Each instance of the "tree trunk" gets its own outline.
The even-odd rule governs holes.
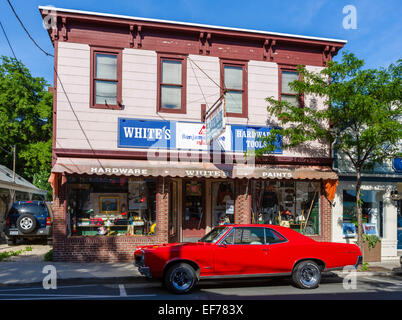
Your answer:
[[[360,168],[355,171],[357,172],[356,189],[356,209],[357,213],[358,233],[357,244],[360,248],[363,253],[363,244],[362,237],[363,233],[362,216],[362,211],[360,194],[361,186],[361,177]]]

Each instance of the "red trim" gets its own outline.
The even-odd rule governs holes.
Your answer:
[[[56,39],[54,42],[54,69],[53,74],[54,72],[53,99],[53,106],[52,127],[53,134],[52,141],[52,166],[53,166],[56,160],[56,156],[54,152],[55,147],[56,149],[56,145],[57,137],[56,139],[57,127],[57,102],[58,80],[57,74],[58,70],[58,42]]]
[[[187,100],[186,102],[187,97],[186,93],[187,89],[187,55],[182,54],[162,53],[158,52],[157,57],[157,112],[163,113],[167,113],[186,114],[186,106]],[[161,96],[162,74],[162,60],[168,60],[181,61],[182,69],[182,73],[181,96],[181,109],[167,109],[161,107]]]
[[[331,60],[344,45],[344,43],[324,40],[305,39],[283,36],[256,33],[244,31],[226,30],[215,28],[179,25],[172,23],[138,21],[130,19],[106,17],[57,11],[58,19],[67,18],[64,25],[59,24],[58,28],[63,34],[62,40],[99,46],[111,46],[123,48],[133,47],[148,50],[168,52],[179,52],[187,54],[201,54],[224,58],[263,61],[267,59],[274,62],[323,66],[327,60]],[[40,10],[43,17],[47,14]]]
[[[242,91],[242,113],[226,112],[226,116],[229,117],[248,118],[248,61],[234,60],[224,59],[220,59],[220,83],[221,87],[220,92],[222,96],[225,87],[224,76],[224,66],[234,66],[242,68],[242,75],[243,77],[242,82],[243,86]]]
[[[90,107],[100,109],[108,109],[121,110],[123,109],[122,102],[122,49],[118,48],[99,47],[91,46],[90,49]],[[103,53],[112,55],[116,55],[117,59],[117,80],[115,81],[117,84],[117,94],[116,98],[117,104],[114,105],[96,104],[94,99],[95,95],[95,90],[94,81],[95,83],[96,62],[95,55],[98,53]]]

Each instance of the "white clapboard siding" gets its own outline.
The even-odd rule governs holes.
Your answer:
[[[90,109],[90,49],[89,45],[66,42],[58,42],[58,74],[67,93],[67,98],[59,81],[57,87],[57,109],[56,148],[115,150],[129,149],[117,147],[119,117],[163,120],[200,121],[201,111],[201,104],[206,104],[208,108],[220,97],[220,58],[207,56],[189,55],[187,61],[186,114],[157,113],[157,53],[153,51],[136,49],[124,49],[122,53],[122,98],[123,110]],[[275,125],[277,120],[268,115],[266,97],[278,98],[278,67],[276,63],[250,60],[248,64],[248,118],[229,118],[227,122],[235,124],[262,125]],[[296,151],[284,151],[282,155],[295,157],[302,156],[328,156],[329,149],[317,142],[311,145],[322,151],[314,154],[306,148]],[[323,68],[313,67],[307,67],[313,71],[319,71]],[[323,107],[323,100],[317,99],[319,108]]]

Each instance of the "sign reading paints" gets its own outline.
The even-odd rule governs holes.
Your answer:
[[[118,147],[125,148],[163,149],[178,150],[193,150],[206,151],[210,149],[219,150],[227,152],[244,152],[248,150],[254,150],[259,149],[264,146],[263,142],[258,140],[259,137],[267,135],[271,129],[270,127],[263,127],[240,125],[226,125],[226,129],[211,145],[207,144],[205,124],[198,122],[186,122],[155,120],[150,120],[118,118]],[[277,147],[274,153],[282,153],[281,143],[279,141]]]

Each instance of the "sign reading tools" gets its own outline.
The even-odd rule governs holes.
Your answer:
[[[209,123],[211,130],[207,130],[208,123],[196,122],[167,121],[159,120],[150,120],[118,118],[118,147],[123,148],[159,149],[176,150],[194,150],[205,151],[219,148],[220,151],[229,152],[236,152],[243,153],[248,150],[255,150],[264,147],[264,143],[260,138],[267,136],[272,128],[263,126],[235,125],[224,124],[224,120],[219,112],[216,117],[212,117]],[[282,154],[282,145],[280,140],[278,141],[274,154]],[[213,142],[208,144],[208,139]],[[219,109],[224,112],[222,108]]]

